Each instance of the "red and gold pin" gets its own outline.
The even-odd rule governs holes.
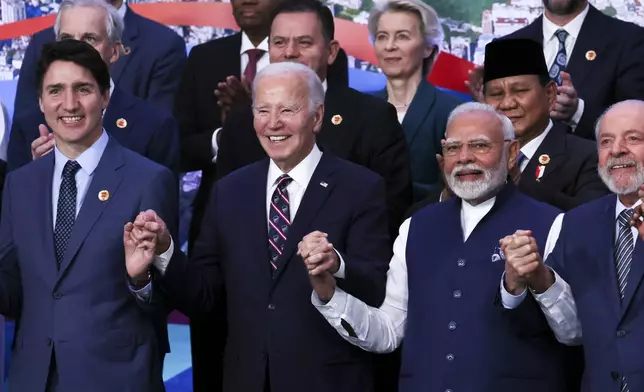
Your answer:
[[[106,201],[108,200],[110,196],[109,191],[105,190],[103,190],[98,193],[98,199],[101,201]]]
[[[539,163],[543,165],[547,165],[550,161],[550,159],[549,155],[545,154],[542,154],[539,158]]]
[[[339,125],[343,120],[342,116],[335,114],[331,119],[332,124],[335,125]]]
[[[594,50],[590,50],[586,52],[585,56],[588,61],[592,61],[596,59],[597,55],[595,51]]]
[[[122,129],[123,128],[127,127],[127,121],[123,118],[119,118],[116,122],[116,126]]]
[[[130,47],[123,47],[122,53],[126,56],[130,54],[131,52],[131,51]]]

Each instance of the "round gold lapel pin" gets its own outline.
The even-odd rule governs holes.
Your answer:
[[[546,154],[544,154],[539,157],[539,163],[543,165],[547,165],[550,161],[550,157]]]
[[[594,61],[597,56],[596,52],[594,50],[590,50],[586,52],[585,56],[588,61]]]
[[[130,47],[123,47],[122,53],[126,56],[130,54],[131,52],[131,51]]]
[[[121,129],[127,127],[127,121],[123,118],[119,118],[116,122],[116,126]]]
[[[335,114],[331,119],[332,124],[337,126],[338,125],[342,122],[343,118],[339,115]]]
[[[104,201],[108,200],[110,196],[109,191],[105,190],[103,190],[98,193],[98,198],[100,201]]]

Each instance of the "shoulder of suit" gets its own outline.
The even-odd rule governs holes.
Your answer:
[[[150,37],[154,37],[157,41],[161,41],[167,39],[184,40],[176,32],[167,26],[153,20],[147,18],[129,9],[128,12],[132,12],[135,17],[136,23],[139,28],[139,33]]]
[[[164,172],[171,173],[169,169],[162,165],[153,161],[148,158],[117,143],[116,144],[120,154],[123,158],[123,162],[127,169],[128,175],[133,175],[139,178],[146,178],[144,176],[151,178]]]
[[[235,34],[219,38],[218,38],[199,44],[195,46],[191,49],[190,56],[193,56],[193,54],[201,56],[205,55],[210,56],[214,53],[220,55],[222,50],[225,51],[231,50],[231,48],[235,50],[236,55],[239,55],[241,41],[238,34]],[[237,45],[239,42],[239,46]]]
[[[49,27],[39,31],[32,36],[32,42],[34,41],[38,42],[42,41],[49,42],[53,42],[55,39],[55,33],[53,27]]]
[[[573,217],[578,216],[585,217],[591,220],[597,220],[597,213],[601,211],[616,200],[616,195],[612,193],[608,194],[600,197],[580,205],[570,210],[565,212],[565,217]]]
[[[597,151],[597,145],[595,141],[583,138],[570,134],[566,134],[566,142],[569,146],[571,148],[575,150],[575,155],[578,156],[594,155]]]
[[[519,199],[523,199],[523,205],[532,211],[537,216],[548,214],[557,215],[563,211],[551,205],[541,201],[535,199],[519,191],[515,193],[515,197]]]
[[[380,97],[376,96],[376,95],[364,93],[349,87],[345,87],[337,90],[339,95],[345,98],[347,102],[353,105],[357,105],[365,109],[372,111],[376,113],[379,108],[383,109],[387,107],[388,103]]]
[[[136,114],[140,114],[142,118],[143,118],[151,122],[164,122],[169,119],[173,117],[172,113],[168,110],[141,98],[131,95],[131,98],[134,102],[133,108],[134,108]]]

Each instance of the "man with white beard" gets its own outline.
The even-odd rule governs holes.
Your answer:
[[[557,218],[552,227],[545,248],[537,243],[529,231],[520,231],[501,240],[507,263],[504,284],[501,289],[504,306],[510,308],[523,306],[523,302],[536,300],[545,315],[548,324],[532,324],[533,333],[550,327],[559,341],[570,345],[583,344],[586,368],[582,383],[587,387],[584,391],[611,392],[644,391],[644,293],[641,287],[644,274],[644,226],[641,221],[644,190],[644,101],[629,100],[615,104],[600,117],[595,130],[599,155],[599,175],[613,194],[578,207]]]
[[[466,392],[565,391],[563,348],[551,333],[530,335],[517,320],[544,318],[535,302],[526,301],[513,312],[501,307],[499,288],[504,263],[498,240],[522,227],[531,227],[539,245],[545,244],[548,231],[560,210],[525,196],[506,178],[516,162],[519,149],[511,121],[488,105],[470,102],[457,107],[449,116],[443,148],[445,178],[456,197],[441,203],[428,205],[403,223],[396,241],[387,279],[386,299],[380,308],[373,308],[337,287],[331,272],[322,265],[305,261],[311,275],[317,280],[311,300],[318,310],[345,340],[368,351],[380,353],[391,352],[405,339],[399,387],[400,392],[433,391],[462,391]]]

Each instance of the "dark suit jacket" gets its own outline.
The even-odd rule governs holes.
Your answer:
[[[522,173],[519,185],[521,191],[537,200],[544,202],[566,211],[610,193],[600,178],[597,171],[598,156],[596,143],[564,132],[561,128],[553,127],[542,142]],[[549,156],[550,160],[545,166],[542,178],[537,182],[536,175],[537,168],[541,165],[538,159],[544,154]]]
[[[594,126],[597,119],[606,108],[615,103],[629,99],[644,99],[644,28],[632,23],[622,21],[606,15],[591,5],[585,19],[566,68],[579,95],[585,102],[583,115],[575,131],[577,135],[590,139],[595,139]],[[528,38],[543,43],[543,15],[531,24],[505,37],[508,38]],[[586,58],[586,53],[591,50],[596,51],[596,58],[591,61]]]
[[[119,59],[109,70],[115,84],[125,91],[137,97],[150,101],[157,106],[166,110],[172,110],[174,95],[179,83],[179,76],[185,67],[186,59],[186,49],[184,39],[167,27],[139,15],[128,8],[124,16],[125,29],[122,37],[124,48],[129,48],[129,54],[122,53]],[[36,73],[36,64],[40,57],[44,44],[56,41],[53,27],[40,31],[34,35],[26,51],[20,72],[14,107],[14,117],[38,107],[38,99]]]
[[[297,253],[297,245],[303,236],[315,230],[325,231],[345,262],[346,279],[338,279],[339,286],[373,306],[378,306],[384,301],[386,278],[391,249],[388,233],[384,181],[368,170],[334,157],[325,152],[313,174],[289,232],[276,276],[272,278],[268,250],[266,201],[267,173],[270,160],[264,159],[233,173],[215,184],[201,231],[189,260],[177,249],[165,272],[163,285],[187,314],[197,311],[218,312],[225,297],[229,332],[224,361],[224,392],[263,392],[268,369],[271,391],[303,391],[356,392],[373,390],[372,355],[344,341],[319,314],[311,303],[311,287],[306,267]]]
[[[172,170],[177,174],[179,167],[179,150],[178,143],[179,135],[177,123],[167,110],[159,109],[152,104],[137,98],[115,86],[114,91],[104,115],[103,123],[106,131],[122,145]],[[46,124],[44,116],[38,107],[15,118],[11,130],[8,151],[8,171],[14,170],[32,161],[31,144],[39,135],[38,125]],[[118,119],[123,119],[127,122],[123,129],[116,125]]]
[[[57,268],[54,250],[52,184],[55,157],[52,153],[9,174],[4,191],[2,220],[0,226],[0,314],[20,318],[20,325],[17,331],[9,380],[12,389],[23,391],[44,391],[54,350],[59,378],[56,391],[128,391],[163,391],[161,353],[168,345],[166,335],[163,348],[154,335],[158,320],[163,316],[162,290],[153,288],[151,303],[138,300],[130,291],[126,278],[123,230],[125,223],[133,221],[140,211],[154,209],[167,220],[172,232],[176,227],[178,196],[175,179],[170,171],[120,146],[111,137],[94,173],[85,200],[76,219],[62,264]],[[101,201],[96,195],[103,190],[109,191],[109,200]]]
[[[412,195],[408,149],[401,126],[397,119],[394,107],[378,98],[349,88],[330,85],[326,93],[324,118],[322,128],[317,137],[318,144],[325,150],[339,157],[368,168],[383,177],[386,183],[391,235],[395,236],[407,208],[411,205]],[[217,173],[219,179],[244,166],[266,157],[253,127],[253,115],[250,107],[246,107],[229,115],[222,131],[217,160]],[[341,115],[342,121],[335,126],[331,120],[334,115]]]
[[[441,141],[444,137],[448,118],[452,110],[462,102],[455,97],[439,90],[423,79],[419,85],[402,123],[402,127],[408,144],[414,195],[413,200],[417,202],[423,199],[435,188],[442,189],[443,183],[436,159],[436,154],[441,152]],[[375,94],[387,101],[387,93],[386,89]]]

